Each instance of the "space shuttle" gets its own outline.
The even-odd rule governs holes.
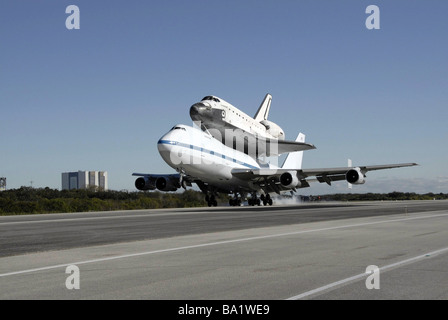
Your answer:
[[[268,93],[253,118],[216,96],[207,96],[190,108],[190,115],[196,126],[176,125],[158,140],[157,147],[161,156],[166,163],[178,173],[164,174],[136,173],[135,187],[139,190],[157,190],[169,192],[190,186],[194,183],[201,189],[209,206],[217,206],[217,193],[233,194],[233,199],[228,200],[230,206],[240,205],[248,195],[252,196],[247,199],[249,205],[273,205],[271,194],[287,192],[294,192],[298,189],[309,187],[311,182],[328,183],[346,180],[349,185],[360,185],[366,182],[366,173],[370,171],[413,166],[417,163],[403,163],[386,165],[352,166],[351,159],[346,167],[303,169],[302,164],[304,150],[316,149],[314,145],[305,143],[305,134],[299,133],[295,141],[286,141],[284,132],[278,125],[268,120],[272,97]],[[289,153],[281,166],[264,161],[263,156],[276,156],[284,153]]]
[[[206,96],[199,102],[192,105],[190,109],[190,117],[196,123],[200,123],[202,130],[209,130],[212,135],[226,145],[236,149],[239,141],[242,149],[247,150],[250,146],[255,145],[256,149],[255,156],[278,156],[285,153],[315,149],[314,145],[305,143],[304,138],[294,141],[285,140],[285,134],[282,128],[274,122],[268,120],[272,99],[271,94],[266,94],[254,117],[249,116],[244,112],[222,99],[215,96]]]

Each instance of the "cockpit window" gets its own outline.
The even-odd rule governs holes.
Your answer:
[[[175,126],[171,129],[174,130],[180,130],[178,129],[185,131],[187,130],[183,127]]]
[[[220,101],[220,100],[212,96],[207,96],[205,97],[200,101],[211,100],[219,103]]]

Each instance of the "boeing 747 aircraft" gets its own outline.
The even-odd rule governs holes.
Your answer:
[[[346,180],[349,184],[364,184],[367,171],[413,166],[417,164],[413,163],[333,168],[302,169],[303,151],[316,148],[305,142],[305,136],[300,132],[294,144],[298,150],[289,154],[281,167],[261,162],[257,155],[257,148],[251,144],[252,149],[244,146],[234,148],[228,146],[212,136],[209,131],[184,125],[176,125],[158,141],[158,151],[166,163],[178,172],[164,175],[156,174],[133,173],[137,178],[134,184],[138,190],[146,190],[175,191],[180,188],[190,186],[194,183],[201,189],[209,206],[217,206],[216,197],[217,193],[233,194],[233,198],[229,200],[229,205],[241,205],[248,195],[252,195],[248,200],[248,205],[273,204],[271,194],[279,194],[286,191],[295,191],[299,188],[310,187],[309,183],[315,181],[330,184],[334,181]]]

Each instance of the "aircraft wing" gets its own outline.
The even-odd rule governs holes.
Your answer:
[[[370,171],[388,169],[413,166],[419,165],[415,163],[403,163],[401,164],[375,165],[366,166],[346,167],[331,168],[311,169],[304,169],[299,172],[305,177],[311,176],[328,175],[328,176],[332,175],[345,174],[348,170],[356,168],[360,168],[363,173]]]
[[[139,177],[135,182],[135,186],[138,190],[145,191],[150,190],[171,191],[175,191],[181,187],[185,189],[192,186],[192,183],[194,183],[206,194],[208,190],[209,184],[196,177],[191,176],[186,174],[152,174],[138,173],[134,173],[131,175]],[[218,186],[214,186],[214,191],[228,193],[232,190],[230,190],[221,188]]]
[[[254,145],[257,145],[258,151],[258,155],[264,155],[268,157],[273,156],[279,156],[283,154],[288,153],[316,149],[316,147],[312,144],[307,143],[298,141],[280,140],[274,139],[268,139],[256,137],[256,142],[254,142]]]
[[[180,177],[180,175],[178,174],[155,174],[137,173],[133,173],[132,176],[147,177],[155,180],[156,179],[160,177],[173,176]]]
[[[282,154],[299,151],[311,150],[317,148],[313,144],[309,144],[304,142],[291,141],[285,140],[277,140],[267,139],[266,142],[266,156],[278,156]]]
[[[400,164],[374,165],[367,166],[347,167],[334,168],[312,169],[308,169],[302,170],[298,173],[301,178],[306,178],[312,176],[316,177],[317,181],[321,182],[325,182],[330,185],[332,181],[338,181],[347,179],[347,173],[351,170],[358,170],[365,177],[366,172],[371,171],[389,169],[404,167],[408,167],[418,165],[415,163],[402,163]]]
[[[277,193],[281,191],[292,190],[299,188],[309,187],[309,182],[315,181],[324,182],[330,185],[332,181],[336,181],[347,180],[347,174],[350,172],[354,172],[359,173],[360,183],[364,183],[363,180],[365,177],[366,172],[370,171],[406,167],[418,165],[415,163],[402,163],[400,164],[377,165],[350,167],[325,168],[292,170],[288,169],[233,169],[232,173],[234,176],[244,180],[249,180],[256,184],[257,184],[268,192],[273,191]],[[288,173],[296,176],[297,186],[284,185],[285,181],[282,181],[282,175]],[[285,180],[291,182],[291,181],[287,179]]]
[[[257,147],[257,155],[264,155],[268,157],[273,156],[279,156],[286,153],[317,149],[313,144],[306,143],[303,141],[292,141],[286,140],[270,139],[263,137],[255,135],[247,131],[243,130],[237,130],[233,133],[235,133],[237,139],[242,139],[239,141],[244,141],[245,145],[252,144]],[[201,123],[201,129],[207,132],[211,135],[208,127]],[[215,139],[221,140],[223,136],[216,137],[212,135]]]

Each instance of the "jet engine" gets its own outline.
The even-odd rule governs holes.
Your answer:
[[[175,191],[181,186],[178,186],[179,184],[178,180],[177,183],[168,177],[160,177],[158,178],[157,179],[155,185],[158,190],[163,191]]]
[[[356,168],[352,169],[350,169],[346,174],[346,179],[349,183],[354,184],[364,184],[365,182],[365,175],[364,175],[359,167]]]
[[[138,177],[135,182],[135,187],[139,190],[144,191],[151,190],[155,190],[156,188],[156,184],[155,186],[154,180],[152,180],[147,177]]]
[[[283,130],[276,124],[272,122],[267,120],[264,120],[260,122],[266,128],[266,132],[271,135],[275,138],[279,140],[283,140],[285,139],[285,135]]]
[[[288,172],[286,172],[281,175],[280,178],[280,182],[283,187],[288,188],[293,188],[297,187],[300,183],[300,182],[297,177],[296,172],[292,171]]]

